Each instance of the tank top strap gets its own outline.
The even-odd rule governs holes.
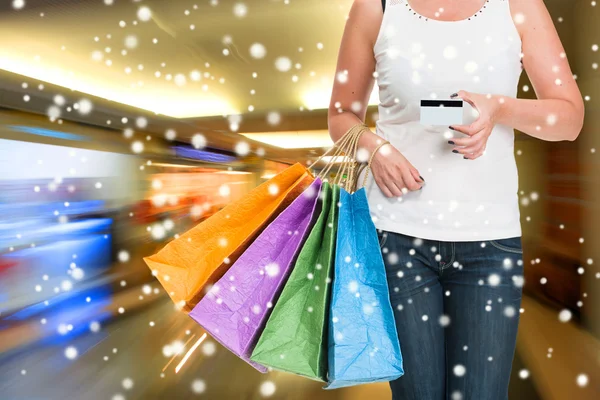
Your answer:
[[[510,16],[510,9],[509,0],[486,0],[486,2],[483,9],[486,13],[490,14],[494,14],[498,15],[499,14],[506,15]]]
[[[478,11],[466,20],[474,20],[485,19],[486,23],[492,23],[497,22],[502,23],[506,23],[507,19],[512,23],[512,18],[510,10],[509,0],[486,0]]]

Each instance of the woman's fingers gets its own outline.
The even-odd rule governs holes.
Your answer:
[[[483,129],[476,134],[470,137],[453,140],[455,146],[452,150],[453,152],[467,155],[468,154],[474,155],[476,153],[482,153],[485,149],[486,144],[489,136],[489,130]]]
[[[398,197],[402,196],[402,192],[396,183],[396,182],[399,179],[388,171],[384,170],[381,174],[374,174],[375,181],[381,190],[385,197]]]
[[[422,189],[421,188],[421,186],[417,181],[412,175],[410,169],[405,169],[403,174],[403,178],[405,186],[408,190],[414,191]]]
[[[474,108],[476,109],[476,106],[471,96],[471,92],[470,92],[463,90],[459,90],[457,93],[458,97],[459,97],[468,103]]]
[[[481,156],[482,156],[485,151],[485,146],[482,147],[482,148],[475,152],[471,154],[465,154],[464,157],[468,159],[475,159]]]
[[[389,198],[390,197],[394,197],[393,193],[389,190],[385,183],[381,181],[378,177],[375,177],[375,180],[378,186],[384,195],[385,196]]]
[[[388,188],[391,186],[396,186],[389,188],[395,196],[399,197],[405,194],[409,191],[421,190],[421,180],[418,173],[415,168],[413,175],[413,169],[403,163],[402,165],[397,165],[391,169],[390,174],[392,185],[388,184]]]
[[[398,177],[390,174],[386,174],[382,180],[376,178],[377,183],[386,197],[400,197],[404,194],[401,188],[406,188],[402,177]]]
[[[411,167],[404,164],[397,166],[396,173],[397,179],[393,182],[399,187],[403,195],[409,191],[420,190],[421,184],[417,180],[421,181],[418,175],[414,177],[410,168]]]
[[[424,183],[424,179],[420,176],[419,172],[413,167],[409,169],[413,178],[419,183],[422,184]]]
[[[466,134],[470,136],[474,135],[476,132],[471,125],[460,125],[456,124],[458,125],[453,125],[449,126],[450,129]]]
[[[449,126],[450,129],[463,133],[471,137],[477,134],[483,130],[485,129],[485,124],[480,123],[479,120],[478,120],[469,125],[453,125]],[[470,139],[468,138],[456,138],[459,139]]]
[[[449,140],[448,139],[448,143],[456,146],[462,146],[460,147],[471,145],[474,141],[475,140],[471,137],[467,137],[455,138],[454,137]]]
[[[402,181],[398,182],[399,181],[394,181],[390,183],[390,185],[392,188],[392,193],[393,193],[395,197],[400,197],[404,194],[402,191],[403,186],[404,188]]]
[[[385,178],[386,182],[385,183],[388,188],[393,195],[393,196],[398,197],[402,196],[402,190],[401,190],[403,186],[402,177],[398,170],[392,167],[391,169],[386,169]]]
[[[392,164],[386,167],[387,180],[386,182],[391,191],[395,195],[393,196],[399,197],[403,195],[402,189],[404,186],[402,174],[401,170],[397,164]]]
[[[386,160],[386,163],[382,163],[378,160],[377,165],[372,167],[374,178],[382,193],[387,197],[401,197],[409,191],[413,191],[420,190],[424,183],[424,179],[420,175],[417,169],[415,168],[398,152],[398,157],[392,157]]]
[[[481,141],[476,142],[478,143],[473,143],[472,145],[464,147],[456,147],[452,150],[456,150],[458,153],[463,154],[467,154],[474,153],[479,151],[484,147],[484,143]]]

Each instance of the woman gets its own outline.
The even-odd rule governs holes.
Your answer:
[[[506,399],[519,319],[523,277],[520,216],[518,205],[518,177],[514,154],[514,129],[546,141],[575,140],[583,125],[584,106],[556,30],[542,0],[355,0],[349,14],[341,43],[329,114],[329,127],[332,140],[338,140],[350,127],[363,122],[375,79],[378,83],[380,100],[376,132],[366,130],[358,141],[363,153],[374,154],[366,190],[386,266],[390,293],[406,374],[390,383],[394,400],[478,399]],[[420,124],[420,99],[463,99],[467,121],[452,127]],[[525,68],[538,98],[534,100],[516,98],[518,79]],[[472,121],[467,117],[475,110]]]

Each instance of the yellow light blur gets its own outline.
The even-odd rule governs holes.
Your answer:
[[[322,89],[320,90],[312,90],[305,93],[302,97],[302,101],[305,106],[308,110],[325,109],[329,107],[329,103],[331,99],[331,90],[326,90]]]
[[[324,156],[319,163],[319,164],[323,163],[324,164],[332,162],[333,163],[340,163],[344,161],[344,158],[340,156],[335,157],[335,158],[332,156]]]
[[[328,130],[318,130],[314,131],[282,131],[253,133],[239,133],[249,139],[264,143],[273,146],[285,149],[321,148],[326,149],[333,146],[333,142],[329,134]]]
[[[330,87],[322,88],[312,89],[304,93],[301,100],[305,107],[310,110],[328,109],[331,99],[332,93]],[[371,94],[368,103],[369,106],[374,106],[379,104],[379,93],[376,85],[375,84]]]
[[[82,65],[81,60],[53,60],[57,54],[48,54],[46,49],[40,49],[30,43],[24,43],[24,47],[30,50],[22,54],[27,54],[27,58],[7,49],[0,49],[0,69],[90,95],[160,114],[176,118],[185,118],[221,115],[240,114],[230,104],[213,93],[189,89],[185,90],[171,82],[153,80],[140,86],[133,87],[124,83],[123,73],[117,72],[116,66],[109,68],[100,63],[94,62],[90,65]],[[61,66],[78,65],[77,71],[69,70]],[[37,51],[41,51],[35,56],[31,55]],[[63,52],[62,58],[69,58]]]
[[[327,130],[320,130],[316,131],[292,131],[272,132],[250,133],[242,133],[240,134],[250,139],[281,148],[288,149],[313,148],[316,147],[330,147],[333,143]]]
[[[185,355],[175,369],[175,373],[178,373],[179,371],[187,361],[191,355],[197,348],[206,338],[207,337],[207,333],[205,332],[198,340],[190,349]]]
[[[188,165],[177,164],[161,163],[154,163],[147,165],[151,167],[154,166],[158,167],[175,168],[197,168],[200,166]]]
[[[244,174],[251,174],[251,172],[243,171],[220,171],[215,173],[220,174],[233,174],[237,175]]]

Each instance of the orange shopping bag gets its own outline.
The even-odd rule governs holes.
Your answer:
[[[203,296],[203,289],[207,284],[211,284],[218,280],[237,259],[268,224],[314,181],[314,175],[300,163],[295,163],[269,180],[256,187],[245,197],[229,204],[213,215],[168,244],[156,254],[143,258],[175,303],[181,306],[184,312],[190,312]]]

